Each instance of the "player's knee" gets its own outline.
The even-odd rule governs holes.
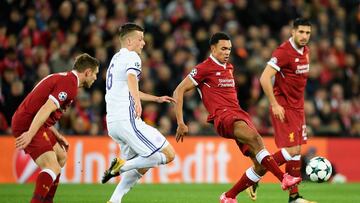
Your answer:
[[[58,161],[61,168],[64,167],[65,163],[66,165],[67,157],[67,153],[65,152],[61,152],[63,153],[59,153],[57,156]]]
[[[167,160],[166,163],[168,163],[172,162],[175,158],[175,152],[173,151],[169,151],[166,155]]]
[[[285,149],[291,157],[293,157],[301,154],[301,150],[300,146],[293,146],[295,147],[291,147],[285,148]]]

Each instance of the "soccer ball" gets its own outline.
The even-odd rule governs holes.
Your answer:
[[[311,181],[315,182],[319,182],[319,183],[327,181],[330,177],[332,173],[332,168],[331,164],[327,159],[323,157],[318,156],[311,159],[306,167],[306,173],[309,177]]]

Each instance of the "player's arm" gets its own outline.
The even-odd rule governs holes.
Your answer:
[[[272,79],[275,75],[278,72],[272,66],[268,64],[265,68],[260,78],[260,83],[265,93],[265,94],[268,98],[272,109],[272,111],[276,118],[280,119],[282,122],[284,119],[284,117],[285,113],[284,108],[280,105],[278,103],[273,92],[273,88]]]
[[[183,103],[184,93],[196,87],[189,77],[188,75],[178,86],[177,86],[173,94],[173,97],[176,101],[175,108],[175,112],[178,126],[176,134],[176,141],[178,142],[179,140],[183,141],[183,137],[188,134],[188,128],[185,124],[183,118]]]
[[[66,138],[53,126],[52,125],[49,129],[53,132],[58,142],[62,148],[66,151],[68,151],[69,145],[69,144]]]
[[[140,95],[139,90],[137,76],[134,74],[130,73],[128,74],[127,75],[127,81],[129,89],[131,95],[134,100],[135,104],[135,116],[136,118],[140,118],[141,117],[142,109],[140,99]]]
[[[166,103],[174,102],[175,104],[175,99],[171,98],[173,97],[165,96],[156,96],[152,95],[139,91],[139,95],[141,100],[146,101],[150,101],[159,103],[168,102]]]
[[[51,113],[55,111],[57,107],[53,100],[49,99],[46,102],[39,110],[36,114],[30,126],[29,130],[25,132],[20,136],[16,138],[16,147],[20,149],[24,149],[29,144],[36,133],[49,117]]]

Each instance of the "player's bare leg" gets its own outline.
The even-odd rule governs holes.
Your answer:
[[[234,134],[238,140],[242,143],[249,145],[253,162],[260,167],[260,165],[273,173],[281,182],[281,186],[283,190],[289,189],[291,187],[301,182],[301,178],[296,178],[282,172],[273,158],[270,154],[265,148],[261,136],[257,132],[248,126],[245,122],[241,121],[234,122]],[[239,181],[230,190],[220,197],[220,203],[222,198],[226,198],[235,199],[238,193],[244,190],[248,187],[259,181],[261,176],[255,173],[254,168],[249,168]]]
[[[142,169],[135,169],[128,171],[125,172],[121,174],[121,179],[111,197],[108,203],[121,203],[121,201],[123,197],[138,181],[149,169],[150,168],[146,168]]]
[[[293,147],[287,148],[282,148],[282,149],[273,154],[273,156],[275,160],[278,164],[280,166],[284,164],[284,163],[288,163],[292,161],[295,161],[300,159],[299,155],[300,157],[301,146],[297,146]],[[289,190],[289,203],[315,203],[317,202],[307,200],[300,196],[298,192],[292,193],[293,190],[298,191],[296,185]],[[261,176],[265,175],[267,171],[262,167],[258,165],[254,164],[254,171]],[[247,189],[250,199],[255,200],[251,197],[254,193],[253,191],[257,192],[255,187],[259,186],[254,184]],[[286,167],[287,172],[290,174],[290,167]],[[299,168],[301,167],[296,167]],[[255,194],[256,197],[256,192]]]
[[[53,148],[56,154],[57,160],[61,168],[63,168],[67,160],[67,153],[64,148],[63,148],[57,143],[56,143]],[[53,183],[53,184],[45,198],[45,203],[52,203],[58,186],[61,174],[60,172]]]
[[[160,165],[170,163],[175,157],[175,152],[171,144],[168,144],[167,146],[163,148],[160,152],[156,152],[152,155],[148,157],[144,157],[138,156],[130,160],[125,161],[119,158],[115,158],[112,162],[108,170],[106,170],[104,174],[102,179],[102,183],[105,183],[110,179],[119,175],[124,172],[134,169],[145,168],[151,168]]]
[[[47,151],[38,157],[35,161],[35,162],[42,170],[39,174],[37,178],[34,192],[33,197],[31,201],[31,203],[37,203],[44,202],[45,198],[53,184],[53,183],[56,179],[57,176],[60,172],[61,168],[56,155],[54,151]]]
[[[282,189],[285,190],[301,182],[301,178],[295,178],[287,174],[282,172],[275,161],[273,157],[265,148],[261,137],[255,130],[251,128],[243,121],[238,121],[234,123],[234,134],[238,140],[242,143],[249,145],[251,153],[255,155],[257,161],[264,167],[269,171],[275,175],[282,183],[281,184]]]

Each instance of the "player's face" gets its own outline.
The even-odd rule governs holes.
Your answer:
[[[229,59],[232,45],[230,40],[218,40],[220,41],[216,44],[211,46],[211,52],[214,57],[221,63],[227,63]]]
[[[134,33],[131,40],[132,40],[133,47],[135,52],[139,54],[141,54],[143,48],[145,44],[144,37],[144,33],[140,31],[134,31]]]
[[[97,75],[99,71],[99,69],[97,66],[96,69],[94,71],[90,68],[88,68],[85,72],[85,80],[84,85],[86,88],[90,88],[94,82],[97,78]]]
[[[311,33],[311,27],[309,26],[304,26],[300,25],[295,29],[293,29],[292,34],[294,41],[298,47],[304,47],[309,41]]]

